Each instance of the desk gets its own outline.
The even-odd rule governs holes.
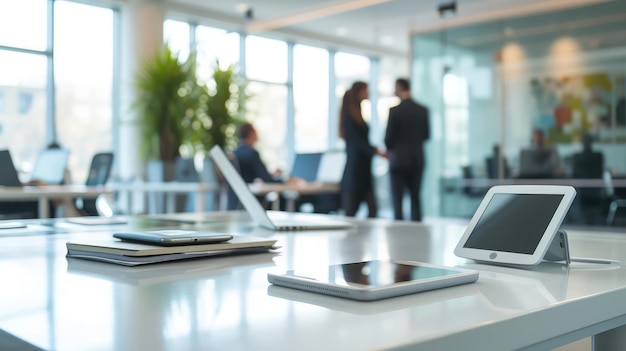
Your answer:
[[[22,236],[0,235],[0,301],[4,302],[0,315],[0,329],[47,350],[356,350],[386,349],[407,350],[547,350],[594,334],[596,344],[616,341],[611,334],[626,343],[626,268],[594,270],[589,267],[567,268],[550,263],[530,270],[482,265],[454,256],[453,249],[467,223],[459,221],[434,221],[427,225],[383,220],[354,220],[358,227],[348,230],[289,233],[277,233],[252,227],[248,214],[238,211],[202,214],[213,222],[184,227],[237,232],[277,238],[282,248],[276,253],[204,259],[134,268],[66,258],[65,242],[74,239],[108,237],[110,232],[89,227],[89,231],[58,229],[56,234]],[[480,279],[473,284],[367,303],[270,286],[265,278],[268,272],[313,265],[335,264],[366,259],[387,257],[469,267],[480,271]],[[601,257],[626,261],[626,236],[616,232],[590,232],[568,228],[572,254],[576,256]],[[180,214],[158,216],[175,220]],[[623,345],[614,345],[613,350],[624,350]]]
[[[440,197],[439,206],[439,214],[443,216],[454,216],[471,217],[477,208],[484,195],[490,187],[498,185],[568,185],[577,188],[588,188],[605,189],[611,186],[603,179],[585,179],[563,178],[533,179],[503,178],[505,179],[475,178],[470,179],[455,177],[443,177],[439,179],[439,193]],[[626,179],[622,178],[615,178],[611,181],[613,189],[622,189],[626,188]],[[475,196],[466,196],[469,194]]]
[[[100,186],[89,187],[82,185],[48,185],[44,186],[34,186],[12,187],[0,187],[0,201],[29,201],[38,200],[38,210],[40,218],[50,218],[48,201],[52,199],[73,198],[79,197],[88,198],[94,198],[102,194],[111,192],[108,188]]]
[[[309,182],[307,183],[292,184],[272,183],[253,183],[249,185],[251,191],[256,195],[265,195],[271,192],[275,192],[283,196],[286,200],[286,211],[293,212],[296,210],[295,205],[297,199],[302,195],[310,195],[336,193],[339,193],[339,183],[317,182]],[[275,202],[273,206],[273,210],[280,210],[279,202]]]
[[[176,200],[176,194],[187,194],[191,193],[196,194],[196,211],[201,212],[205,210],[205,193],[211,191],[217,191],[221,189],[219,184],[213,183],[185,182],[131,182],[129,183],[110,183],[106,186],[114,190],[125,194],[127,201],[128,209],[130,213],[133,205],[132,197],[134,192],[140,192],[142,196],[148,195],[149,203],[154,204],[156,201],[156,194],[166,194],[166,201],[165,212],[170,213],[175,212]],[[149,212],[155,212],[154,210]]]
[[[478,178],[469,179],[458,178],[454,179],[450,179],[447,181],[455,182],[458,187],[489,187],[497,185],[566,185],[578,187],[603,188],[607,186],[606,180],[600,179],[586,179],[564,178],[532,179],[522,179],[512,178],[500,179]],[[612,182],[615,187],[626,187],[626,179],[613,179]]]

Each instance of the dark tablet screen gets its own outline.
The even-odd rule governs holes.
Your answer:
[[[463,247],[468,248],[527,254],[533,254],[564,196],[560,194],[495,194],[491,199]]]
[[[289,271],[288,275],[302,276],[306,276],[325,283],[344,285],[358,284],[370,287],[380,287],[396,283],[425,280],[460,274],[458,270],[430,266],[417,263],[411,264],[406,264],[382,260],[374,260],[370,261],[356,262],[329,266],[327,271]]]

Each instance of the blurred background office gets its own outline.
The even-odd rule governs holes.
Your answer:
[[[370,126],[370,142],[381,147],[389,108],[399,102],[393,95],[393,81],[398,77],[410,77],[414,96],[430,108],[433,135],[425,150],[429,162],[424,172],[423,209],[425,218],[440,216],[470,217],[481,198],[480,192],[493,183],[464,183],[464,171],[477,180],[521,179],[521,150],[529,147],[534,130],[542,130],[546,142],[559,154],[560,179],[574,179],[575,154],[582,150],[584,133],[593,136],[595,152],[603,153],[604,167],[616,185],[626,172],[626,118],[624,109],[626,38],[622,26],[626,13],[626,1],[487,1],[423,1],[397,0],[389,2],[353,1],[351,9],[327,6],[324,13],[314,11],[319,4],[310,1],[283,3],[262,0],[249,5],[224,2],[109,0],[90,1],[34,0],[0,2],[0,113],[0,148],[10,149],[17,168],[24,176],[31,172],[37,152],[58,139],[71,153],[67,165],[76,183],[85,180],[94,154],[113,149],[114,163],[110,178],[117,182],[133,182],[146,179],[148,161],[142,156],[132,103],[138,97],[133,82],[138,69],[165,41],[181,62],[196,52],[198,81],[212,82],[216,58],[222,68],[234,65],[248,95],[239,117],[254,124],[259,134],[257,148],[269,169],[290,169],[296,154],[345,149],[336,129],[340,99],[353,81],[367,81],[371,96],[361,104],[364,118]],[[377,158],[373,165],[380,216],[391,218],[387,162]],[[499,158],[506,161],[496,177],[485,161],[499,144]],[[601,210],[605,212],[620,193],[619,186],[605,194]],[[180,157],[195,157],[194,148],[184,144],[179,150]],[[127,208],[122,198],[119,210],[131,213],[145,210],[141,207]],[[625,224],[618,208],[615,224]]]

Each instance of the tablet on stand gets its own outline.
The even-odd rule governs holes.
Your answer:
[[[576,195],[575,189],[570,186],[528,185],[504,185],[490,188],[470,222],[454,251],[457,256],[488,263],[512,265],[536,265],[544,260],[571,263],[567,235],[560,227]]]

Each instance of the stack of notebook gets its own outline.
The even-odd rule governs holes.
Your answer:
[[[115,238],[96,240],[75,241],[67,242],[67,257],[81,258],[106,262],[129,266],[135,266],[163,262],[220,255],[266,252],[274,248],[277,240],[248,236],[234,236],[230,241],[220,243],[167,246],[160,246],[120,240]]]

